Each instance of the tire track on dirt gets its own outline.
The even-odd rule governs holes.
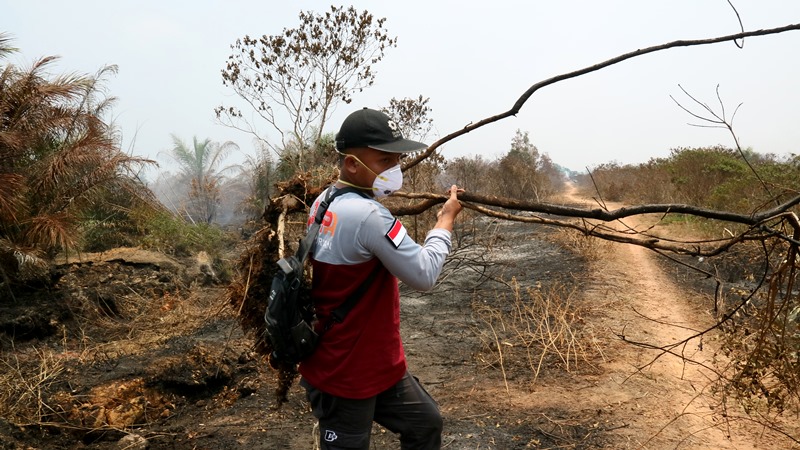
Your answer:
[[[711,408],[715,401],[710,392],[711,381],[716,377],[711,368],[714,351],[707,341],[693,340],[672,350],[695,363],[684,361],[678,356],[613,340],[606,343],[608,361],[602,365],[603,373],[594,380],[593,386],[581,390],[580,396],[587,408],[591,405],[608,411],[622,427],[617,431],[630,445],[624,448],[737,450],[785,448],[778,445],[773,446],[761,436],[739,427],[730,430],[723,418]],[[612,335],[619,335],[630,341],[645,343],[658,347],[682,341],[714,322],[702,305],[703,299],[680,288],[657,263],[655,252],[635,245],[612,243],[606,256],[592,264],[592,279],[581,292],[585,302],[607,306],[605,325]],[[637,217],[613,224],[628,229],[645,230],[659,218]],[[578,198],[573,187],[567,195],[567,202],[586,204],[586,200]],[[622,205],[608,204],[610,210]]]

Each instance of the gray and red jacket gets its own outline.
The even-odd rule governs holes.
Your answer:
[[[400,334],[400,308],[398,279],[415,290],[430,290],[434,286],[451,247],[451,235],[448,230],[435,228],[428,233],[423,245],[417,244],[408,236],[404,227],[384,206],[372,199],[366,199],[355,193],[346,193],[334,199],[326,213],[311,254],[313,271],[312,295],[319,321],[317,328],[320,332],[329,321],[330,314],[351,293],[368,278],[376,264],[382,265],[370,286],[342,323],[333,324],[325,333],[315,353],[300,364],[300,372],[306,381],[316,388],[336,396],[355,399],[369,398],[384,391],[398,382],[406,372],[406,362]],[[313,220],[318,206],[326,191],[314,201],[309,216],[309,225]]]

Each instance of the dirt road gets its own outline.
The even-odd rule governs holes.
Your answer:
[[[674,355],[635,346],[610,337],[605,343],[607,361],[601,365],[601,373],[572,388],[566,386],[557,388],[559,401],[603,413],[609,426],[620,426],[612,433],[623,439],[615,441],[618,448],[679,449],[787,449],[787,442],[773,442],[757,428],[727,423],[719,412],[710,408],[720,402],[710,392],[711,382],[715,377],[710,368],[714,354],[713,341],[696,339],[673,350],[696,363],[689,363]],[[659,347],[682,341],[714,322],[710,312],[711,300],[682,289],[676,276],[670,274],[655,260],[659,256],[645,248],[624,244],[609,244],[609,250],[602,259],[591,263],[591,279],[578,294],[587,303],[601,305],[608,310],[602,319],[608,337],[617,335],[631,341],[649,344]],[[650,226],[646,218],[625,221],[624,226],[642,230]],[[571,189],[564,201],[568,203],[587,204]],[[621,205],[608,204],[611,210]]]

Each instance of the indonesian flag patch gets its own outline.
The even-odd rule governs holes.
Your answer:
[[[394,244],[395,248],[399,248],[402,241],[407,234],[406,229],[398,219],[394,219],[394,221],[390,229],[385,236]]]

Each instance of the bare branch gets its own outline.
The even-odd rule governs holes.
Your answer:
[[[459,130],[449,134],[435,142],[425,151],[405,164],[404,169],[411,168],[428,157],[440,146],[449,141],[483,126],[517,114],[530,97],[538,90],[561,81],[588,74],[635,57],[672,48],[714,44],[722,42],[739,40],[752,36],[760,36],[783,33],[789,31],[800,30],[800,24],[792,24],[781,27],[744,32],[713,38],[694,40],[679,40],[634,51],[621,55],[591,66],[571,72],[555,76],[532,85],[515,103],[512,108],[504,112],[470,124]]]
[[[576,218],[595,219],[608,222],[642,214],[661,213],[689,214],[700,217],[748,225],[756,225],[787,211],[794,206],[800,203],[800,194],[771,209],[749,215],[723,211],[718,211],[685,204],[653,204],[624,207],[613,210],[599,208],[587,209],[536,202],[527,202],[466,192],[459,194],[459,199],[463,202],[475,203],[488,206],[494,206],[519,211],[524,211]],[[444,203],[449,196],[443,194],[421,193],[409,193],[400,191],[393,194],[400,197],[412,199],[427,199],[425,201],[412,205],[392,209],[393,214],[401,216],[406,215],[418,214],[440,203]],[[517,221],[527,221],[528,216],[509,214],[506,218]]]
[[[741,31],[744,32],[744,27],[742,22],[741,17],[738,12],[738,11],[730,0],[728,0],[728,3],[731,7],[736,15],[740,28]],[[735,45],[741,49],[743,48],[744,44],[744,40],[742,37],[741,42],[741,44],[735,40],[734,41]]]
[[[688,125],[701,127],[722,128],[727,129],[734,141],[737,150],[742,159],[759,182],[764,190],[770,197],[774,197],[767,184],[753,166],[741,146],[738,137],[734,131],[733,126],[733,120],[742,103],[738,104],[729,121],[726,116],[724,103],[719,92],[719,84],[716,88],[716,94],[721,113],[719,114],[707,105],[701,102],[690,94],[680,85],[678,85],[684,94],[697,104],[707,111],[710,117],[705,117],[691,111],[678,102],[674,97],[669,96],[679,107],[692,116],[699,119],[714,124],[708,126],[693,124]]]

